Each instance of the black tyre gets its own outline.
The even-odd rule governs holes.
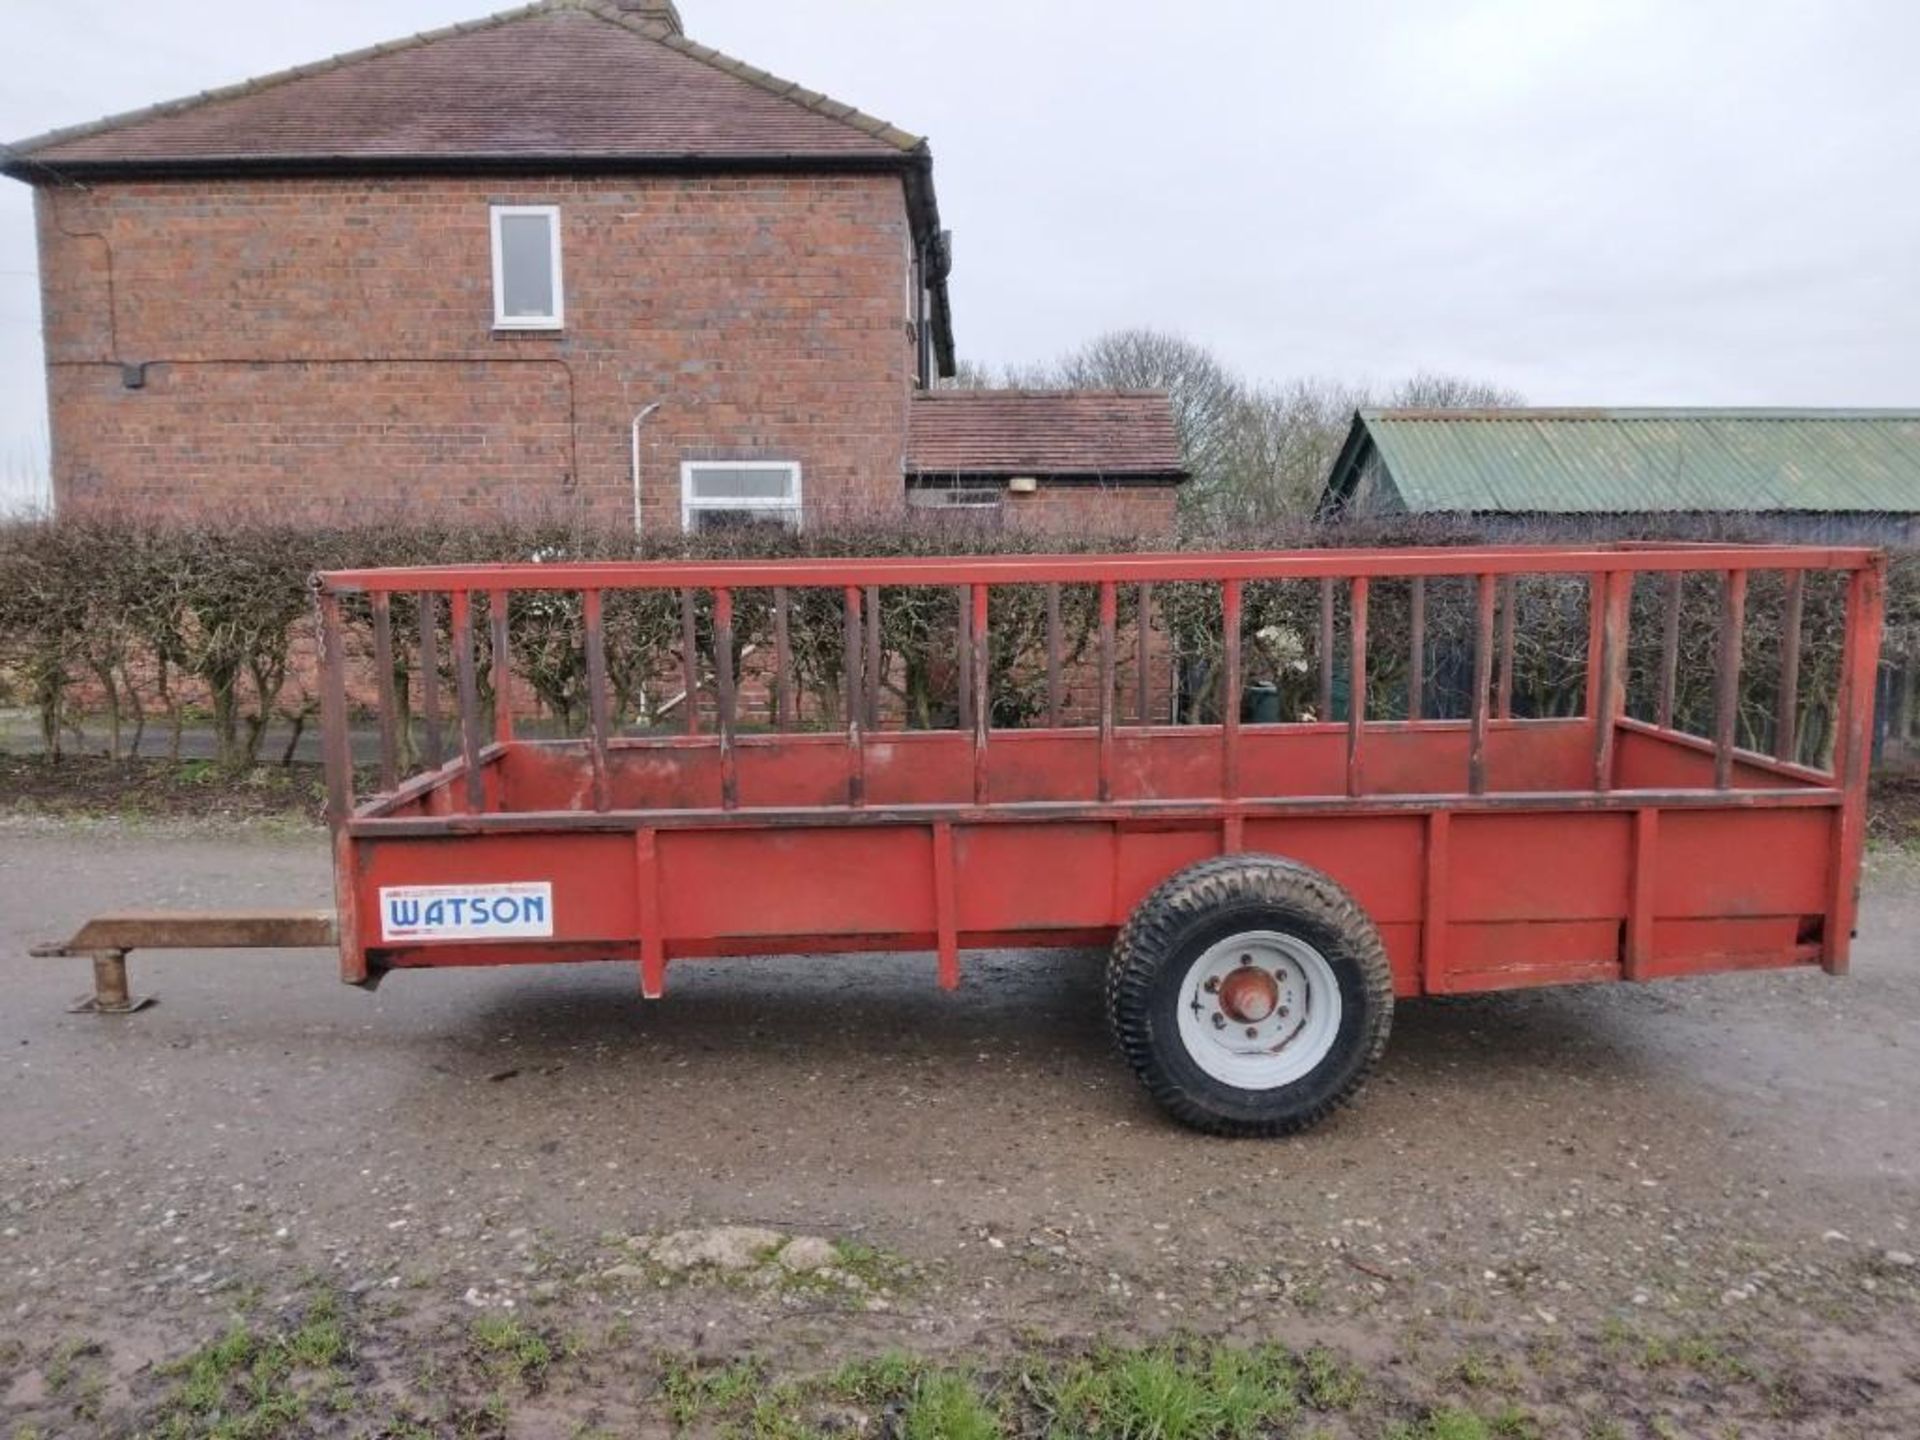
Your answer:
[[[1107,977],[1108,1019],[1116,1044],[1156,1101],[1180,1123],[1213,1134],[1243,1137],[1278,1136],[1306,1129],[1354,1096],[1385,1047],[1394,1003],[1390,969],[1376,929],[1353,899],[1327,875],[1280,857],[1237,854],[1203,862],[1167,879],[1134,910],[1114,946]]]

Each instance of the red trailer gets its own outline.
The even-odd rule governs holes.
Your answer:
[[[615,961],[633,964],[644,996],[662,997],[672,962],[729,956],[928,950],[941,985],[958,986],[968,949],[1112,945],[1105,1002],[1116,1044],[1154,1096],[1177,1120],[1216,1133],[1265,1136],[1304,1128],[1353,1095],[1383,1049],[1396,999],[1813,964],[1843,974],[1855,919],[1884,561],[1869,550],[1806,547],[1620,546],[707,563],[551,564],[342,572],[317,579],[341,976],[363,986],[396,969]],[[1244,604],[1254,588],[1279,585],[1318,597],[1317,700],[1305,721],[1244,720]],[[638,591],[678,609],[681,732],[628,734],[612,715],[606,646],[623,598]],[[531,599],[577,616],[587,704],[582,737],[517,734],[509,623]],[[889,703],[882,611],[931,591],[953,606],[958,723],[910,729]],[[1565,714],[1536,715],[1514,705],[1516,583],[1553,586],[1585,607],[1581,697]],[[1015,729],[995,709],[996,617],[1014,594],[1044,606],[1044,708]],[[1199,594],[1217,608],[1219,685],[1202,724],[1163,681],[1167,599]],[[1709,734],[1678,729],[1684,576],[1715,587]],[[1780,623],[1764,754],[1741,724],[1750,582],[1763,575]],[[831,728],[796,702],[794,616],[832,606],[840,696]],[[1844,638],[1817,632],[1806,649],[1837,654],[1830,697],[1801,693],[1803,609],[1816,586],[1844,592]],[[1443,587],[1467,619],[1451,642],[1465,714],[1434,719],[1431,617]],[[377,711],[380,751],[375,793],[357,797],[348,721],[355,696]],[[1367,620],[1392,595],[1404,689],[1383,706]],[[1088,599],[1094,623],[1081,654],[1063,654],[1062,593]],[[416,714],[401,722],[393,661],[418,646]],[[1645,716],[1628,713],[1631,646],[1654,681]],[[735,618],[747,604],[764,620],[748,677]],[[405,774],[418,719],[420,774]]]

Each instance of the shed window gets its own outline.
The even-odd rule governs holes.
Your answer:
[[[698,533],[719,529],[764,525],[798,529],[801,522],[801,468],[797,463],[781,461],[726,461],[722,462],[689,462],[683,466],[683,524],[686,531]]]
[[[513,330],[557,330],[563,326],[563,292],[559,208],[554,206],[495,206],[492,211],[492,234],[495,328]]]
[[[907,491],[907,503],[911,509],[978,512],[995,510],[1002,504],[1003,490],[997,487],[975,484],[942,486],[914,486]]]

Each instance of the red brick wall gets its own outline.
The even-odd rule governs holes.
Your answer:
[[[343,505],[573,508],[614,523],[632,514],[629,425],[637,409],[664,401],[642,432],[644,524],[678,529],[683,458],[788,458],[802,463],[805,498],[813,510],[898,508],[913,355],[907,325],[908,221],[897,176],[793,177],[151,181],[40,193],[39,215],[57,501],[65,511],[110,504],[171,515],[265,505],[282,514],[323,514]],[[489,205],[558,203],[563,213],[566,330],[556,336],[493,334]],[[120,361],[152,361],[143,390],[123,388]]]
[[[1180,490],[1170,485],[1137,485],[1048,484],[1043,481],[1037,491],[1027,494],[1008,493],[1001,505],[1007,524],[1047,533],[1116,538],[1155,537],[1172,538]]]

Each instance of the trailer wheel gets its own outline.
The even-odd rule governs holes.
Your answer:
[[[1376,929],[1353,899],[1327,875],[1280,857],[1237,854],[1203,862],[1167,879],[1135,909],[1116,941],[1107,976],[1108,1019],[1114,1041],[1154,1098],[1175,1120],[1204,1132],[1237,1137],[1277,1136],[1304,1130],[1353,1097],[1386,1046],[1394,999],[1389,966]]]

